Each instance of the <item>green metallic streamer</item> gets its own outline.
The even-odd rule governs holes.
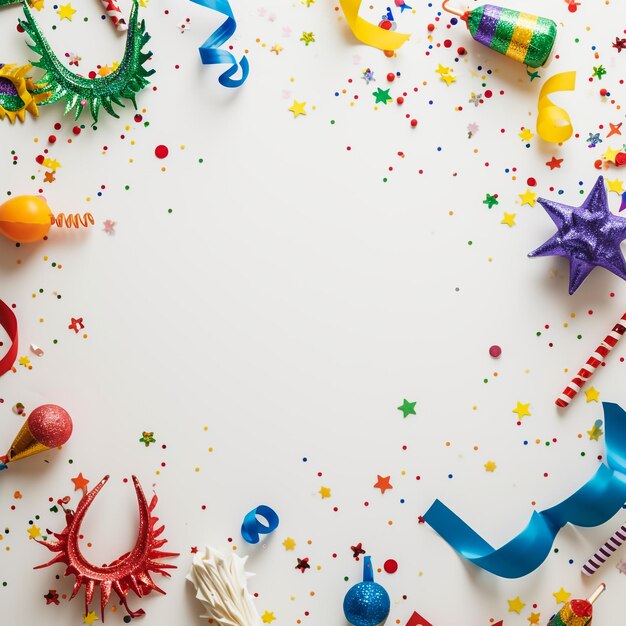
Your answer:
[[[95,123],[101,106],[113,117],[120,118],[113,108],[113,104],[124,107],[120,99],[128,99],[137,108],[135,97],[137,93],[149,84],[148,78],[156,71],[144,69],[144,65],[151,57],[153,53],[141,51],[150,39],[150,35],[145,31],[145,19],[138,23],[138,1],[134,0],[129,22],[124,57],[115,71],[103,77],[91,79],[77,75],[64,66],[52,50],[50,45],[43,35],[28,5],[23,5],[26,21],[20,20],[20,25],[34,42],[28,46],[41,57],[31,64],[42,69],[46,72],[37,83],[32,95],[47,94],[47,98],[39,103],[43,106],[66,98],[65,115],[73,110],[77,121],[85,107],[89,107]]]

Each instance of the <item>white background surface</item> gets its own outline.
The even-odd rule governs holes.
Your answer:
[[[552,594],[562,586],[576,597],[585,597],[598,581],[580,578],[580,565],[624,520],[623,513],[600,529],[563,529],[546,564],[522,580],[504,581],[465,563],[419,517],[438,496],[496,547],[522,530],[532,513],[568,496],[594,473],[605,446],[585,434],[602,415],[601,406],[581,398],[560,415],[552,403],[568,379],[623,312],[624,285],[617,277],[597,268],[574,297],[567,296],[567,262],[553,258],[529,260],[525,255],[553,234],[553,225],[541,207],[519,206],[528,176],[537,178],[539,195],[578,205],[597,177],[593,163],[608,146],[620,147],[619,137],[605,138],[609,123],[622,121],[624,63],[609,45],[622,31],[623,5],[588,0],[572,15],[564,2],[523,2],[524,10],[552,17],[559,23],[559,58],[531,84],[524,68],[474,44],[463,26],[437,26],[432,45],[451,37],[453,47],[428,50],[427,29],[437,10],[415,0],[415,11],[398,15],[399,30],[414,34],[395,60],[354,41],[332,3],[234,3],[239,25],[234,50],[249,49],[251,77],[241,90],[227,92],[216,82],[219,70],[200,66],[196,49],[221,19],[192,3],[151,2],[142,13],[147,21],[157,75],[138,100],[148,127],[135,123],[128,107],[118,121],[103,115],[95,132],[87,125],[78,138],[56,104],[22,126],[1,125],[0,172],[2,196],[44,192],[54,212],[92,211],[98,224],[87,233],[52,231],[48,242],[19,248],[0,240],[0,298],[17,305],[22,356],[30,355],[32,370],[19,366],[0,380],[0,438],[7,447],[22,421],[10,408],[22,401],[29,410],[49,401],[64,406],[75,419],[75,435],[63,450],[25,460],[1,475],[0,489],[0,603],[6,622],[17,624],[82,623],[82,598],[46,607],[44,593],[71,591],[71,579],[56,580],[63,567],[32,571],[49,553],[28,539],[29,522],[60,532],[65,522],[48,501],[74,492],[70,478],[81,472],[94,483],[109,472],[112,477],[85,521],[86,553],[94,563],[110,561],[134,544],[136,507],[131,486],[121,482],[135,472],[148,492],[155,488],[170,548],[182,552],[164,598],[129,599],[146,610],[145,624],[195,624],[201,608],[185,580],[192,546],[207,544],[249,555],[259,612],[274,611],[277,625],[343,626],[342,598],[362,574],[349,548],[361,541],[380,569],[388,557],[399,561],[398,573],[377,575],[393,599],[389,624],[404,624],[415,609],[436,625],[526,624],[531,611],[541,612],[541,625],[558,609]],[[120,57],[123,44],[108,22],[100,23],[98,2],[77,4],[74,20],[60,23],[49,0],[38,16],[58,54],[80,53],[84,72]],[[537,94],[547,76],[573,69],[579,71],[577,92],[557,98],[570,111],[578,136],[560,148],[533,138],[528,149],[517,134],[524,125],[534,131]],[[245,513],[263,502],[280,513],[281,527],[258,547],[246,546],[237,532]],[[625,581],[612,559],[600,575],[610,588],[596,608],[596,624],[618,623]],[[594,382],[602,400],[625,403],[621,345]],[[32,57],[14,26],[19,8],[2,10],[1,60],[21,63]],[[61,164],[53,184],[43,183],[44,170],[34,160],[46,148]],[[373,107],[372,91],[390,86],[393,98],[407,91],[405,104]],[[453,67],[457,81],[448,88],[434,71],[438,63]],[[484,83],[495,95],[476,109],[468,100]],[[417,415],[404,419],[397,408],[404,398],[417,402]],[[67,329],[71,317],[84,317],[86,340]],[[377,475],[390,476],[394,489],[383,494],[373,488]],[[521,427],[512,411],[518,401],[532,403]],[[508,612],[507,600],[519,596],[527,604],[520,615]],[[287,110],[295,100],[306,102],[307,115],[296,118]],[[587,81],[600,62],[610,71],[601,83]],[[294,569],[297,557],[309,557],[313,568],[304,574]],[[482,203],[486,193],[498,193],[500,205],[490,210]],[[307,47],[298,40],[302,31],[314,31],[317,41]],[[367,86],[360,76],[365,67],[373,68],[377,81]],[[597,131],[605,142],[590,150],[584,140]],[[504,211],[517,213],[515,228],[500,224]],[[147,449],[138,440],[146,429],[158,441]],[[543,164],[554,155],[566,160],[553,172]],[[159,143],[171,149],[163,162],[153,156]],[[101,231],[105,219],[117,222],[114,236]],[[497,362],[487,354],[492,343],[504,348]],[[42,359],[28,353],[31,342],[45,349]],[[455,49],[463,44],[470,53],[455,64]],[[105,621],[120,624],[124,611],[110,612]],[[294,553],[280,545],[287,536],[298,542]],[[361,13],[376,22],[385,6]],[[389,70],[403,73],[391,86],[384,78]],[[470,122],[481,128],[471,140],[466,137]],[[321,486],[332,488],[332,498],[321,500]],[[617,103],[598,95],[604,85]],[[483,468],[490,459],[498,465],[492,474]],[[285,48],[278,56],[269,51],[276,42]],[[420,122],[411,130],[406,113]],[[178,29],[190,17],[189,33]]]

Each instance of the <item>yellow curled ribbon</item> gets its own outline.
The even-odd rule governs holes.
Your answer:
[[[572,136],[573,132],[570,116],[567,111],[553,103],[549,97],[552,93],[564,91],[574,91],[576,82],[576,71],[572,71],[557,74],[546,81],[539,94],[538,107],[537,132],[543,140],[553,143],[561,143],[566,141]]]
[[[386,50],[393,51],[398,49],[409,39],[410,35],[384,29],[361,18],[358,14],[362,0],[338,0],[343,11],[348,24],[353,33],[356,38],[367,45],[386,51]]]

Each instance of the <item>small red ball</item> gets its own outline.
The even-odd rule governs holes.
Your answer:
[[[398,569],[398,564],[394,559],[390,559],[386,561],[385,562],[383,566],[386,573],[391,574],[395,573]]]
[[[167,157],[169,153],[169,149],[164,145],[160,145],[155,148],[155,156],[160,159],[163,159]]]
[[[50,135],[48,139],[48,142],[52,144],[54,144],[56,141],[56,136],[54,135]]]
[[[496,358],[500,357],[502,353],[502,350],[500,346],[496,345],[492,345],[489,349],[489,353],[491,357]]]
[[[600,91],[600,95],[604,97],[605,96],[606,96],[608,92],[606,88],[602,88]]]
[[[431,23],[429,25],[428,23],[427,30],[430,32],[434,31],[435,27],[435,25]]]
[[[401,96],[400,96],[396,98],[396,101],[399,106],[400,105],[404,103],[404,98]]]
[[[29,416],[27,421],[28,425],[28,429],[33,437],[40,443],[50,448],[58,447],[66,443],[72,434],[73,428],[71,417],[62,407],[51,404],[47,404],[34,409]]]
[[[412,119],[410,122],[411,127],[414,128],[418,125],[418,121],[416,119]]]
[[[391,72],[390,71],[387,75],[387,78],[388,82],[393,82],[395,79],[395,74]]]
[[[79,135],[81,132],[81,128],[78,126],[74,126],[72,130],[72,131],[74,135]]]
[[[467,53],[466,49],[462,46],[460,46],[457,50],[457,54],[460,56],[467,54]]]

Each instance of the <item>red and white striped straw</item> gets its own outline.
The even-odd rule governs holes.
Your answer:
[[[575,396],[595,372],[597,368],[612,350],[626,331],[626,312],[620,319],[596,350],[589,358],[586,363],[579,371],[555,402],[558,407],[567,407]]]
[[[620,527],[620,529],[615,532],[582,567],[581,572],[586,575],[589,576],[593,575],[606,561],[626,540],[626,524]]]
[[[126,31],[128,28],[128,24],[116,0],[100,0],[103,7],[118,31]]]

